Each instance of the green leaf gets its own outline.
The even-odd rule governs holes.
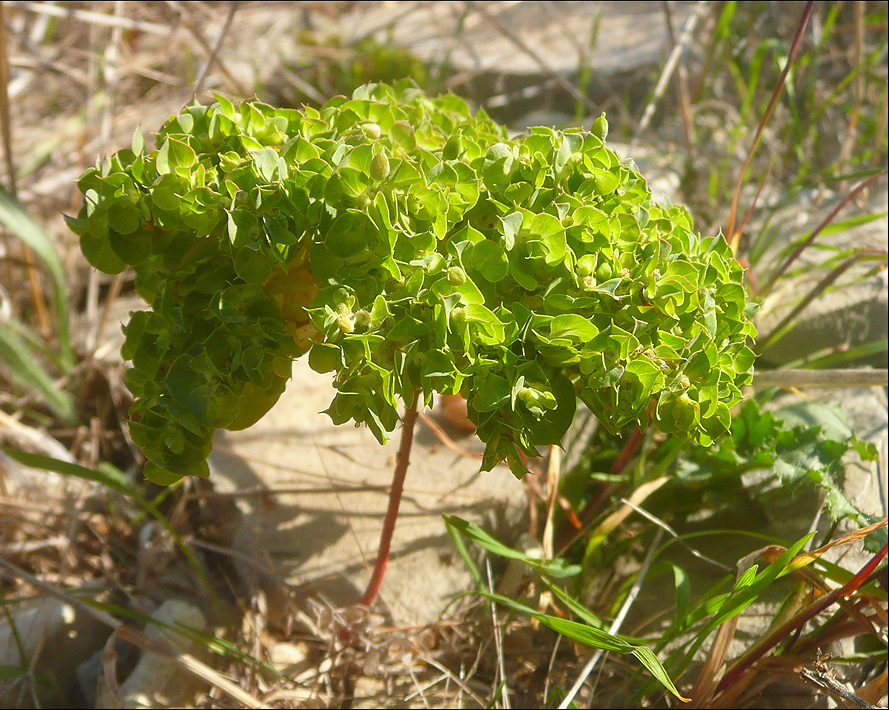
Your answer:
[[[189,168],[197,162],[197,157],[193,149],[187,144],[171,137],[167,137],[157,154],[156,161],[156,167],[159,174],[164,175],[172,172],[179,168]]]
[[[500,281],[508,275],[509,263],[506,253],[501,245],[493,241],[485,240],[477,243],[472,248],[469,263],[471,268],[477,271],[486,280],[493,283]]]
[[[473,408],[480,412],[485,412],[494,410],[500,407],[510,399],[510,395],[511,389],[508,382],[502,377],[495,374],[489,373],[483,376],[478,384],[478,388],[473,394],[471,401]]]
[[[588,319],[575,314],[564,314],[555,317],[549,324],[550,335],[553,339],[566,338],[572,342],[583,343],[588,342],[597,336],[599,332],[597,327]]]
[[[234,266],[238,276],[248,283],[257,285],[265,283],[274,271],[274,265],[260,250],[249,247],[245,247],[237,251],[235,255]]]

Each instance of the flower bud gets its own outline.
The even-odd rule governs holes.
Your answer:
[[[604,142],[606,139],[608,131],[608,123],[604,112],[593,122],[590,132]]]
[[[368,311],[364,309],[359,309],[355,314],[355,320],[354,318],[355,325],[362,327],[366,327],[370,325],[372,320],[371,315]]]
[[[381,136],[381,128],[377,123],[373,122],[369,122],[362,124],[361,129],[363,133],[367,138],[374,139],[379,139]]]
[[[373,157],[370,167],[370,176],[373,180],[378,181],[384,180],[389,176],[390,170],[390,166],[388,158],[385,152],[381,151]]]
[[[448,269],[447,274],[447,279],[450,284],[459,286],[465,284],[467,280],[467,277],[464,270],[458,266],[453,266]]]
[[[595,264],[596,256],[589,254],[583,256],[578,260],[577,269],[578,274],[582,277],[587,277],[593,275]]]
[[[353,316],[344,315],[340,315],[337,319],[337,324],[340,330],[345,333],[353,333],[355,324]]]

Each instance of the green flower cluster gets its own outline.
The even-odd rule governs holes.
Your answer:
[[[151,310],[134,314],[126,329],[125,357],[133,362],[127,381],[135,396],[130,431],[149,461],[145,474],[160,483],[205,471],[214,429],[247,427],[273,406],[290,375],[291,360],[307,352],[314,370],[335,373],[336,396],[327,412],[335,422],[364,422],[382,443],[398,423],[397,400],[410,401],[418,388],[429,405],[434,393],[463,394],[486,449],[483,470],[506,460],[518,476],[526,471],[519,454],[536,455],[535,446],[558,443],[572,420],[579,397],[611,431],[633,422],[648,425],[650,404],[657,427],[707,444],[729,427],[731,410],[751,376],[753,355],[745,342],[754,335],[739,266],[722,238],[696,236],[688,213],[678,206],[653,204],[643,176],[604,145],[607,125],[602,116],[590,132],[535,128],[518,141],[455,96],[429,98],[409,83],[367,85],[318,109],[279,109],[254,101],[188,106],[164,125],[150,154],[137,134],[132,149],[118,152],[80,178],[84,207],[70,223],[90,264],[110,274],[131,266]]]

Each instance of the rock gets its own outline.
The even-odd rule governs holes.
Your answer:
[[[269,662],[285,675],[293,676],[303,671],[311,665],[310,656],[310,650],[307,644],[286,642],[282,641],[274,644],[269,651]]]
[[[294,375],[280,401],[261,421],[248,430],[221,435],[210,458],[211,476],[218,490],[252,489],[253,495],[239,497],[245,519],[232,544],[263,572],[256,579],[262,586],[262,575],[271,571],[306,593],[321,593],[335,605],[348,606],[359,601],[376,554],[398,443],[398,429],[386,446],[380,446],[368,430],[347,425],[336,427],[324,413],[334,393],[330,377],[309,370],[305,357],[294,364]],[[460,455],[442,445],[423,422],[419,420],[388,569],[379,600],[380,609],[396,623],[423,624],[436,621],[451,596],[470,587],[470,575],[452,545],[441,516],[448,512],[483,525],[497,535],[509,536],[526,509],[524,486],[504,467],[480,474],[478,458]],[[475,437],[461,441],[461,446],[479,453],[482,445]]]
[[[33,707],[75,708],[84,706],[75,671],[79,664],[102,648],[112,631],[109,627],[70,604],[54,598],[38,598],[8,607],[10,618],[0,617],[0,668],[23,669],[21,677],[4,676],[5,680],[0,683],[0,707],[28,708]],[[31,671],[36,683],[26,681],[25,675]]]
[[[538,108],[556,94],[573,109],[575,100],[557,80],[561,79],[575,87],[586,66],[593,68],[586,87],[592,103],[605,103],[627,88],[663,60],[670,48],[665,13],[660,5],[642,2],[560,2],[467,3],[447,1],[431,3],[372,3],[360,9],[360,21],[345,15],[338,28],[347,42],[370,36],[383,44],[395,44],[437,67],[446,63],[454,72],[447,87],[473,88],[492,102],[488,107],[508,106],[512,112],[519,103]],[[673,25],[677,35],[692,12],[695,4],[683,2],[671,5]]]
[[[197,692],[206,685],[190,673],[186,673],[172,661],[145,650],[132,672],[120,685],[120,694],[125,708],[164,707],[183,707],[193,703]],[[176,599],[165,601],[151,616],[156,622],[170,626],[183,625],[200,631],[204,630],[206,623],[204,615],[198,607],[188,602]],[[156,640],[165,640],[182,652],[190,652],[195,645],[189,638],[158,625],[149,623],[144,630],[145,635]]]
[[[262,99],[273,102],[325,99],[317,87],[306,84],[299,69],[307,64],[306,45],[292,40],[308,31],[322,43],[334,37],[348,57],[348,48],[366,39],[373,39],[384,50],[401,49],[430,66],[430,72],[444,88],[479,102],[498,120],[509,122],[518,115],[540,108],[574,115],[580,92],[588,98],[580,109],[585,116],[626,106],[637,113],[650,93],[651,75],[664,61],[671,47],[666,15],[661,4],[642,2],[480,2],[470,4],[451,0],[435,2],[354,3],[348,11],[324,12],[285,9],[253,3],[241,7],[236,18],[245,38],[263,36],[264,51],[258,54],[251,43],[239,41],[238,32],[227,38],[225,66],[242,86],[259,86]],[[675,2],[670,5],[671,20],[677,37],[695,9],[695,2]],[[208,88],[227,82],[214,67],[207,79]],[[217,36],[222,26],[213,22],[205,28],[209,36]],[[666,92],[660,106],[671,103],[673,92]],[[387,66],[394,61],[386,56],[380,62]]]

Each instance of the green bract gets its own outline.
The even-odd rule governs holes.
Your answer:
[[[427,406],[436,392],[466,396],[469,414],[486,446],[485,471],[505,459],[519,476],[526,471],[518,452],[536,456],[535,445],[558,444],[572,419],[579,397],[611,431],[630,423],[648,424],[649,406],[660,429],[707,443],[726,430],[742,386],[750,381],[753,356],[745,341],[753,335],[740,268],[722,237],[698,237],[684,208],[653,203],[643,176],[604,145],[604,117],[592,132],[535,128],[518,141],[455,96],[428,98],[411,84],[361,86],[350,99],[338,96],[320,109],[279,109],[254,101],[188,106],[164,125],[150,154],[138,134],[131,149],[118,152],[79,178],[85,201],[77,218],[68,220],[92,266],[112,274],[130,266],[152,311],[135,313],[127,326],[123,356],[132,361],[128,382],[135,396],[130,432],[149,460],[145,474],[161,483],[204,472],[214,429],[247,427],[273,406],[291,373],[291,360],[309,351],[313,369],[334,372],[337,393],[327,411],[334,422],[364,422],[382,443],[398,423],[397,400],[409,401],[418,387]]]

